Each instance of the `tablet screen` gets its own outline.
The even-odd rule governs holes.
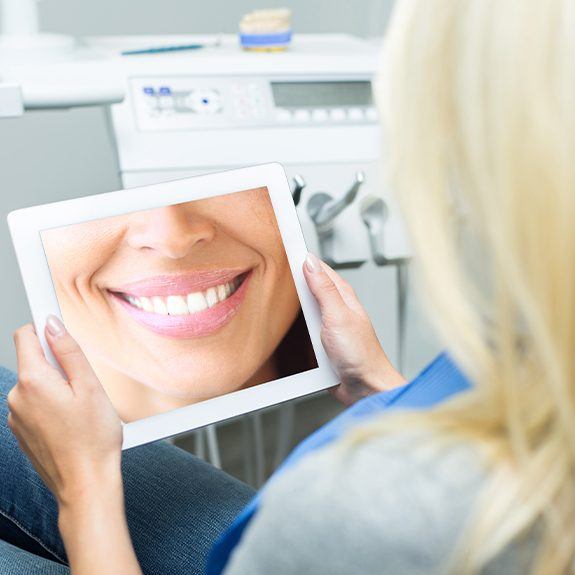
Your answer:
[[[129,422],[313,369],[317,363],[269,194],[264,187],[41,231],[41,237],[64,322],[82,348],[123,420]]]

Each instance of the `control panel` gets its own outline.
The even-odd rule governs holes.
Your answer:
[[[130,79],[130,93],[138,129],[143,131],[202,130],[259,127],[291,127],[366,124],[377,124],[377,115],[372,99],[371,80],[317,80],[317,76],[312,80],[288,81],[257,77],[181,77],[135,77]]]

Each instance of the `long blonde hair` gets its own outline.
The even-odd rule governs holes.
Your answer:
[[[399,0],[386,40],[376,92],[384,126],[392,179],[404,210],[434,322],[449,351],[475,383],[474,391],[431,412],[411,417],[453,438],[469,438],[488,455],[489,491],[470,525],[463,561],[466,571],[478,572],[507,546],[537,525],[540,537],[534,572],[549,574],[574,573],[575,567],[575,6],[574,0]]]

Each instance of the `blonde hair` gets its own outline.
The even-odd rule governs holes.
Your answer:
[[[474,514],[462,553],[462,571],[477,572],[520,536],[537,527],[539,543],[533,572],[549,574],[573,573],[575,569],[575,4],[572,0],[399,0],[386,40],[376,92],[385,129],[392,179],[404,210],[435,325],[453,357],[475,383],[474,391],[430,412],[409,417],[452,438],[470,439],[488,457],[489,490]]]

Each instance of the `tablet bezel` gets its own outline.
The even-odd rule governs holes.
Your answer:
[[[284,169],[278,162],[203,175],[146,186],[36,206],[13,211],[8,216],[8,223],[37,334],[51,364],[57,365],[46,342],[44,331],[46,317],[51,314],[62,318],[41,237],[41,232],[53,228],[196,200],[208,198],[261,187],[267,187],[317,360],[318,367],[305,372],[289,376],[133,422],[124,424],[123,449],[170,437],[312,393],[337,385],[338,381],[321,344],[320,333],[321,320],[318,306],[307,286],[302,269],[307,253],[305,241]]]

